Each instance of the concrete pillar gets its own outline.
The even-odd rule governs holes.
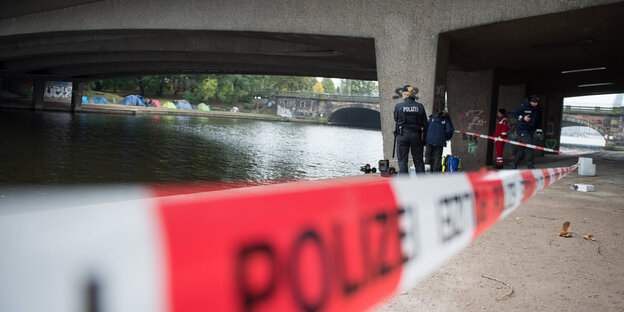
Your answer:
[[[446,36],[440,35],[438,39],[437,55],[436,60],[435,83],[434,103],[433,107],[433,111],[431,113],[440,111],[445,109],[446,101],[445,102],[447,79],[448,68],[449,60],[448,62],[450,47],[450,43]]]
[[[620,114],[618,115],[613,115],[611,118],[608,131],[614,138],[606,141],[605,149],[610,150],[624,150],[624,116],[621,115],[622,109],[618,106],[614,106],[613,110],[614,114]]]
[[[384,35],[378,37],[375,41],[375,48],[377,63],[377,76],[379,84],[381,127],[383,139],[383,152],[384,158],[390,160],[391,166],[398,168],[396,158],[392,158],[394,122],[393,113],[395,104],[402,101],[402,99],[392,99],[395,89],[408,84],[418,88],[417,101],[423,104],[428,115],[432,113],[435,88],[435,75],[438,32],[432,29],[424,29],[423,23],[415,22],[411,16],[392,15],[385,18],[383,25]]]
[[[542,125],[543,129],[543,135],[542,140],[536,141],[538,145],[556,149],[560,149],[560,138],[562,126],[562,119],[564,99],[561,97],[548,96],[542,107],[543,111]],[[538,151],[537,155],[543,155],[544,151]]]
[[[33,83],[33,109],[38,110],[42,110],[43,108],[44,91],[45,85],[45,81],[41,80],[34,80]]]
[[[483,134],[491,134],[495,126],[495,114],[498,95],[498,85],[496,78],[495,71],[490,70],[471,72],[449,70],[447,79],[448,107],[451,118],[456,129],[471,132]],[[492,163],[493,155],[493,144],[488,140],[465,135],[455,134],[452,140],[452,153],[462,157],[462,168],[469,171],[476,170],[485,165]]]
[[[79,111],[81,110],[82,98],[83,91],[84,87],[84,83],[76,81],[72,81],[72,93],[71,106],[71,110],[72,112]]]
[[[505,108],[509,113],[521,104],[526,96],[526,84],[519,84],[517,85],[503,85],[499,86],[498,108]],[[509,164],[515,156],[516,146],[511,144],[506,144],[503,154],[505,164]],[[510,128],[508,139],[512,140],[516,140],[515,135],[515,128],[517,123],[517,119],[508,117]]]

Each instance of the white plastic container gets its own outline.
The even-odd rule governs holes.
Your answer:
[[[580,160],[580,165],[578,170],[578,174],[581,176],[595,176],[596,169],[596,165],[593,162],[592,158],[585,158],[581,157]]]

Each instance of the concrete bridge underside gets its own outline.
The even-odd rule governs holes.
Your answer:
[[[495,112],[498,107],[513,108],[529,93],[539,92],[543,95],[544,123],[553,123],[551,137],[558,137],[561,126],[562,99],[567,96],[624,92],[624,61],[622,57],[624,28],[624,2],[609,0],[546,1],[532,2],[476,0],[468,2],[456,0],[384,1],[366,1],[354,6],[349,3],[323,0],[313,2],[286,0],[265,1],[141,0],[127,1],[105,0],[26,0],[15,3],[0,2],[0,79],[65,80],[78,83],[99,78],[165,73],[233,73],[319,76],[379,80],[380,112],[385,157],[390,158],[394,124],[392,113],[395,102],[391,97],[396,86],[411,84],[420,88],[419,96],[429,114],[447,105],[457,129],[491,134],[495,125]],[[465,157],[464,166],[477,168],[491,160],[492,145],[483,141],[474,142],[453,138],[453,152]],[[563,72],[571,69],[603,68],[595,71]]]

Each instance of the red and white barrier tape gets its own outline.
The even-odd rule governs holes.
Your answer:
[[[567,153],[552,149],[530,144],[523,143],[502,138],[499,138],[491,136],[475,133],[463,131],[455,130],[456,133],[459,133],[495,141],[500,141],[516,145],[533,149],[556,153],[559,154],[572,156],[581,158],[581,156],[574,154]]]
[[[570,167],[532,170],[511,170],[465,173],[453,175],[384,178],[369,175],[356,177],[221,190],[175,195],[158,188],[138,187],[81,189],[74,191],[51,192],[41,199],[15,197],[13,193],[0,190],[0,295],[0,311],[197,311],[359,311],[369,308],[395,292],[409,289],[536,193],[576,169],[579,164]],[[88,194],[105,195],[104,201],[83,198]]]

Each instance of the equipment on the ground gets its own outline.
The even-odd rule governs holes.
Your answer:
[[[442,159],[442,171],[445,172],[454,172],[461,171],[461,157],[457,156],[455,156],[448,154],[450,155],[445,155]]]
[[[396,146],[397,135],[402,135],[403,133],[403,127],[401,126],[397,126],[399,125],[395,123],[395,129],[393,132],[394,139],[393,142],[393,147],[392,158],[396,157],[395,156]]]
[[[376,173],[377,169],[374,167],[371,168],[369,163],[364,166],[360,166],[360,171],[361,171],[367,174],[370,173]]]
[[[389,168],[389,160],[379,160],[378,165],[379,171],[382,173],[387,173]]]

